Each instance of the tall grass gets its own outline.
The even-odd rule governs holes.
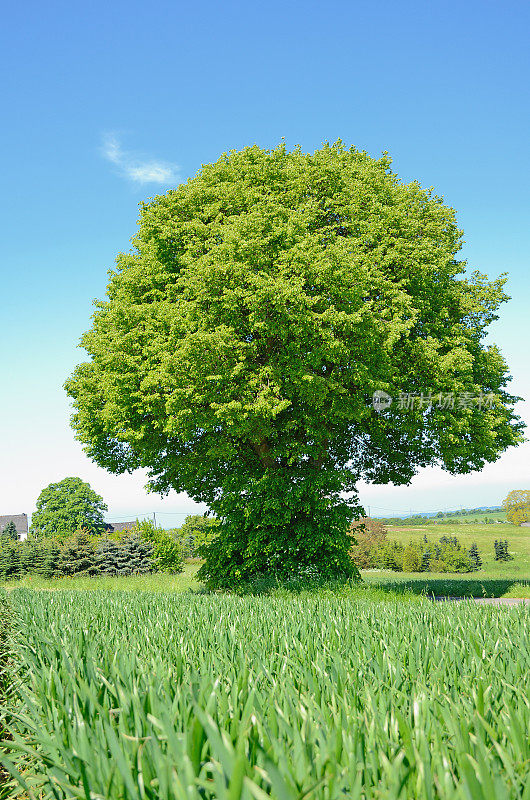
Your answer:
[[[20,797],[97,800],[268,800],[339,800],[394,800],[406,798],[492,800],[530,797],[528,778],[530,759],[529,641],[530,615],[526,606],[509,609],[462,604],[435,604],[420,598],[409,604],[392,600],[372,602],[363,595],[304,594],[251,597],[105,592],[36,592],[16,588],[8,597],[20,625],[14,648],[17,662],[16,709],[9,724],[13,741],[6,744],[9,760],[18,767]]]

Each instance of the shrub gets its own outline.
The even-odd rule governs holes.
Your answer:
[[[139,537],[152,546],[152,568],[156,571],[171,573],[177,573],[182,571],[183,565],[183,557],[182,548],[180,543],[172,531],[167,531],[154,525],[149,519],[142,521],[137,521],[136,526],[133,530]]]
[[[386,540],[376,547],[373,551],[373,564],[375,568],[388,569],[395,571],[403,571],[403,555],[404,549],[403,545],[396,541],[392,540]]]
[[[419,552],[417,546],[411,543],[403,551],[402,566],[403,572],[419,572],[421,567],[421,551]]]
[[[446,562],[440,559],[434,559],[431,563],[431,571],[434,573],[443,573],[448,572],[448,568]]]

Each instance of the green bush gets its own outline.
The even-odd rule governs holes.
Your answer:
[[[150,543],[152,547],[152,568],[156,571],[171,573],[178,573],[182,571],[183,565],[183,557],[182,546],[172,531],[167,531],[158,527],[150,520],[137,521],[135,530],[140,537],[146,542]]]
[[[373,568],[386,569],[396,571],[403,571],[403,558],[404,548],[402,544],[394,540],[387,540],[375,548],[373,554]]]
[[[188,515],[184,521],[183,525],[173,531],[175,538],[179,541],[185,558],[196,558],[202,555],[204,547],[210,544],[217,536],[219,532],[220,524],[219,520],[214,517],[209,517],[202,515]]]
[[[470,572],[479,569],[482,563],[477,552],[468,552],[456,537],[443,536],[436,542],[430,542],[425,535],[420,542],[412,542],[406,547],[393,540],[387,540],[373,547],[370,552],[370,564],[371,568],[388,569],[395,571],[416,572],[424,571],[460,573]]]
[[[421,568],[421,551],[419,551],[418,547],[411,543],[404,549],[402,563],[402,568],[404,572],[419,572]]]
[[[6,537],[0,539],[0,580],[16,580],[27,575],[36,575],[46,578],[69,576],[121,575],[140,574],[152,571],[174,573],[180,572],[183,566],[182,551],[179,543],[171,533],[145,523],[140,523],[142,530],[138,528],[121,535],[117,540],[106,536],[99,538],[81,530],[65,541],[32,537],[25,541],[14,541]]]

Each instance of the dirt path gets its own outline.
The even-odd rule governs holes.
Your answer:
[[[509,607],[522,604],[530,604],[530,598],[483,598],[450,597],[442,597],[440,596],[433,598],[437,601],[446,602],[450,601],[459,602],[470,599],[479,604],[501,606],[507,606]]]

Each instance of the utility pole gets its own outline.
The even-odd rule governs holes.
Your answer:
[[[153,512],[153,519],[154,525],[156,528],[156,512]]]

